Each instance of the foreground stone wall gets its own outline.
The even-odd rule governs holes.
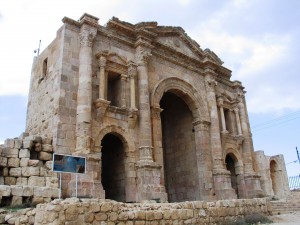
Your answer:
[[[20,205],[26,203],[39,203],[48,202],[57,197],[58,197],[58,181],[57,174],[52,171],[52,155],[53,153],[52,140],[47,138],[42,138],[38,136],[28,136],[27,134],[23,134],[20,138],[11,139],[7,139],[4,144],[0,146],[0,205]]]
[[[176,203],[145,203],[127,204],[108,200],[96,199],[83,199],[71,198],[64,200],[55,200],[50,203],[38,205],[34,212],[35,214],[35,224],[39,225],[42,224],[99,224],[140,225],[149,224],[153,225],[164,224],[221,224],[228,220],[235,220],[246,215],[250,215],[256,213],[267,215],[270,213],[270,205],[269,200],[265,199],[222,200],[215,202],[208,202],[200,201]]]

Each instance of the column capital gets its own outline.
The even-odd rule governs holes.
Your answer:
[[[152,55],[150,51],[150,50],[147,49],[140,46],[138,46],[136,50],[137,54],[136,55],[137,61],[139,66],[147,66],[148,63],[150,58]]]
[[[205,84],[207,91],[212,92],[216,91],[215,90],[216,85],[217,87],[217,82],[215,80],[214,76],[213,76],[209,74],[205,76]]]
[[[122,81],[123,79],[125,82],[128,76],[126,74],[121,74],[120,76]]]
[[[224,105],[224,100],[222,96],[221,96],[217,98],[217,102],[219,107],[223,107]]]
[[[108,53],[107,51],[103,51],[103,52],[98,53],[95,55],[97,59],[98,64],[100,68],[103,67],[107,66],[106,65]]]
[[[239,112],[239,108],[237,106],[233,108],[233,110],[237,115]]]
[[[130,61],[128,64],[128,74],[130,78],[132,78],[136,77],[137,73],[137,66],[134,62]]]
[[[97,33],[97,29],[86,24],[83,24],[80,30],[79,38],[80,40],[80,45],[83,47],[92,47],[94,39],[95,39]]]

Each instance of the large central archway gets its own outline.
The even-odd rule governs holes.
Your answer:
[[[101,142],[102,148],[102,169],[101,180],[103,187],[105,191],[105,198],[114,200],[122,202],[126,202],[125,181],[125,162],[124,164],[125,156],[124,147],[122,141],[116,136],[110,133],[105,135]]]
[[[195,137],[192,123],[193,121],[193,115],[186,103],[178,96],[170,92],[166,92],[163,96],[160,102],[160,106],[163,110],[161,113],[163,146],[164,152],[163,151],[165,183],[168,195],[169,202],[175,202],[199,199],[199,189],[197,165],[195,147]]]

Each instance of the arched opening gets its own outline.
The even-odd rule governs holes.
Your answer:
[[[182,201],[195,200],[199,199],[199,187],[197,166],[195,148],[195,137],[192,123],[193,121],[193,116],[187,104],[180,98],[176,95],[170,92],[166,92],[163,96],[160,102],[160,106],[163,110],[161,113],[162,133],[163,147],[164,151],[163,153],[165,185],[167,190],[169,202],[178,202]]]
[[[101,180],[103,187],[105,191],[105,198],[114,200],[122,202],[126,202],[125,179],[125,154],[123,142],[115,134],[109,133],[104,136],[101,142],[102,150],[102,169]]]
[[[227,154],[225,159],[226,167],[227,170],[230,171],[231,177],[231,185],[233,189],[234,189],[237,196],[239,199],[238,186],[237,178],[236,167],[235,169],[237,161],[235,156],[231,154]]]
[[[270,165],[270,174],[272,183],[272,187],[274,194],[274,195],[278,195],[280,190],[279,189],[279,182],[280,182],[278,178],[279,174],[278,173],[278,166],[276,162],[277,161],[271,160]]]

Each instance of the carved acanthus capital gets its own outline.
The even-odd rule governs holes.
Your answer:
[[[144,48],[138,47],[137,50],[137,59],[138,65],[147,65],[147,64],[149,60],[152,55],[150,52],[151,51]]]
[[[216,85],[217,87],[217,83],[212,75],[206,75],[205,78],[205,84],[207,91],[214,92],[215,90]]]
[[[223,97],[218,97],[217,102],[219,107],[223,107],[224,105],[224,101]]]
[[[239,108],[237,106],[233,108],[233,110],[235,113],[236,114],[240,113],[239,112]]]
[[[97,29],[93,27],[87,26],[89,25],[84,24],[83,26],[82,24],[81,30],[79,35],[80,41],[80,45],[84,47],[92,47],[94,38],[95,38],[97,33]]]
[[[98,64],[100,68],[103,67],[107,66],[106,65],[107,60],[106,57],[102,56],[100,56],[98,60]]]
[[[130,78],[135,78],[137,74],[137,65],[133,62],[131,60],[128,64],[128,74]]]

